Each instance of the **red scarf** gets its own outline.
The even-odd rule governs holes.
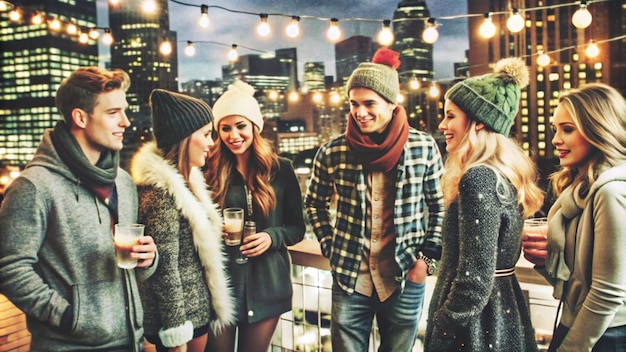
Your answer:
[[[373,141],[369,134],[363,134],[355,121],[353,116],[350,115],[346,131],[346,138],[349,148],[356,156],[366,170],[389,172],[396,166],[400,158],[405,144],[408,139],[409,126],[406,112],[402,106],[397,106],[393,113],[392,118],[383,134],[384,138],[382,143],[378,144]]]

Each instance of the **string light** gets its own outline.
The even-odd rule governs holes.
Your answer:
[[[382,46],[390,46],[394,41],[394,35],[390,27],[391,20],[385,20],[384,19],[382,28],[380,31],[377,36],[377,42]]]
[[[95,40],[99,38],[100,34],[97,28],[93,27],[94,28],[90,28],[88,34],[91,39]]]
[[[520,12],[518,8],[514,8],[511,13],[510,17],[507,20],[506,25],[508,30],[513,33],[517,33],[523,30],[523,29],[525,25],[525,21]]]
[[[291,38],[296,38],[300,33],[299,25],[300,17],[298,16],[292,16],[292,18],[289,24],[286,28],[286,34]]]
[[[109,46],[113,43],[114,39],[112,35],[111,30],[110,28],[105,28],[104,30],[104,34],[102,38],[102,43]]]
[[[82,30],[79,36],[79,42],[83,44],[87,44],[89,40],[89,36],[87,32],[87,30]]]
[[[60,30],[61,30],[62,25],[60,20],[58,18],[54,18],[50,20],[49,24],[49,28],[54,31],[57,32]]]
[[[415,90],[419,89],[420,87],[420,83],[418,79],[414,76],[409,82],[409,85],[410,89]]]
[[[575,11],[572,17],[572,22],[575,27],[581,29],[585,29],[591,24],[592,20],[592,16],[587,7],[587,3],[585,0],[581,0],[580,3],[579,9]]]
[[[68,23],[66,27],[66,32],[67,34],[72,36],[77,34],[78,32],[78,27],[73,23]]]
[[[157,10],[157,6],[155,1],[153,0],[144,0],[144,2],[142,8],[145,13],[152,14],[156,12]]]
[[[201,13],[200,18],[198,24],[199,22],[200,27],[204,28],[208,28],[210,23],[210,20],[208,14],[208,6],[206,5],[201,5]]]
[[[487,39],[491,38],[495,35],[496,31],[496,28],[492,20],[492,14],[493,13],[489,12],[484,15],[485,19],[483,23],[481,25],[479,29],[479,32],[483,38],[487,38]]]
[[[191,57],[195,55],[196,51],[192,41],[187,41],[187,45],[184,50],[185,55]]]
[[[594,58],[598,56],[599,54],[599,48],[595,41],[592,39],[587,47],[585,52],[586,56],[590,58]]]
[[[167,56],[171,55],[172,51],[173,53],[173,48],[171,43],[169,40],[165,39],[161,44],[159,48],[159,51],[162,55]]]
[[[422,38],[424,42],[428,44],[432,44],[436,42],[439,36],[439,34],[437,28],[437,24],[435,18],[428,18],[426,25],[426,27],[422,34]]]
[[[440,90],[438,85],[433,83],[430,88],[429,90],[429,94],[431,98],[435,98],[439,97],[440,93]]]
[[[539,66],[544,67],[549,65],[551,61],[550,55],[546,54],[543,50],[539,50],[541,51],[538,51],[538,56],[536,61]]]
[[[264,37],[269,35],[271,33],[271,29],[268,22],[268,14],[264,13],[262,13],[258,16],[260,16],[260,22],[257,28],[257,32],[259,35]]]
[[[34,25],[39,25],[43,23],[43,18],[42,14],[38,11],[35,11],[32,17],[31,18],[31,23]]]
[[[237,51],[237,46],[236,44],[232,44],[230,51],[228,53],[228,58],[229,62],[234,62],[238,60],[239,56],[238,52]]]
[[[341,37],[341,31],[340,31],[337,18],[332,18],[330,22],[330,24],[329,28],[327,32],[327,36],[330,41],[335,42]]]
[[[13,10],[10,11],[9,15],[9,19],[14,22],[17,22],[21,20],[22,16],[21,10],[20,8],[16,6]]]

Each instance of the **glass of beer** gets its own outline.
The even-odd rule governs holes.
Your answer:
[[[225,240],[225,244],[228,246],[236,246],[240,245],[242,237],[244,219],[243,208],[227,208],[223,210],[224,228],[227,234],[227,238]]]
[[[136,267],[137,263],[137,259],[131,256],[132,249],[138,242],[139,237],[143,236],[144,232],[144,224],[115,224],[114,242],[116,253],[116,259],[118,267],[125,269],[132,269]]]
[[[541,218],[532,218],[524,220],[524,227],[523,232],[530,238],[536,238],[540,237],[547,238],[548,226],[548,222],[546,216]]]

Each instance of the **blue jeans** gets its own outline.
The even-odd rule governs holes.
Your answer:
[[[615,352],[626,351],[626,325],[618,326],[619,327],[608,328],[596,343],[591,351],[595,352]],[[548,351],[556,351],[568,333],[569,329],[563,325],[559,324],[554,334],[550,345]]]
[[[418,325],[422,311],[425,288],[425,283],[419,284],[407,280],[403,292],[398,288],[394,294],[381,303],[375,291],[371,298],[355,292],[350,296],[334,283],[332,289],[331,338],[333,351],[358,352],[364,352],[368,351],[370,333],[372,328],[373,318],[376,317],[379,329],[381,342],[378,352],[408,352],[412,351],[416,338]]]

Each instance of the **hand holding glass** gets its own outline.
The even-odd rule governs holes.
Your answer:
[[[228,246],[236,246],[240,245],[242,236],[244,219],[243,212],[243,208],[227,208],[223,210],[224,228],[227,234],[227,238],[225,240],[225,244]]]
[[[134,246],[138,244],[139,239],[144,233],[144,224],[115,224],[114,242],[116,253],[116,259],[118,267],[125,269],[134,269],[137,265],[137,259],[132,257],[131,253]]]
[[[531,219],[524,220],[523,237],[523,243],[522,241],[524,256],[527,260],[534,264],[542,266],[545,265],[545,261],[547,254],[547,239],[548,225],[547,218],[535,218]]]

